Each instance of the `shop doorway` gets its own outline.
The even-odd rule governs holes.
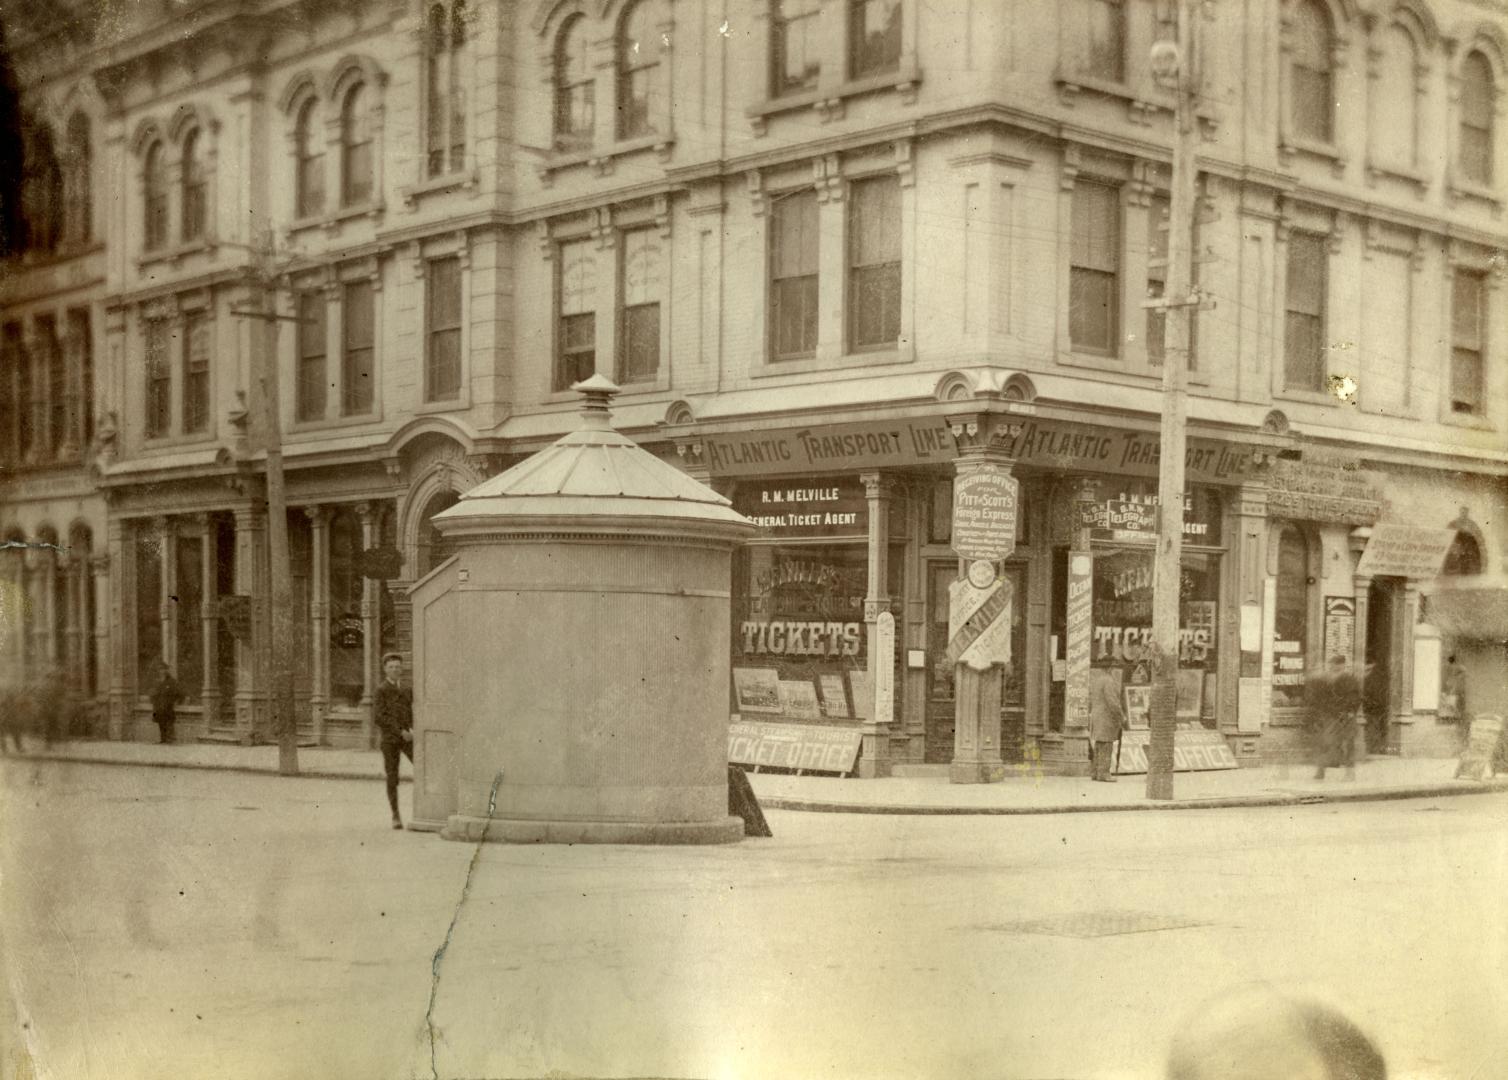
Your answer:
[[[932,764],[948,764],[953,760],[955,725],[955,669],[947,654],[950,585],[958,576],[958,560],[951,558],[928,560],[926,567],[928,590],[927,667],[925,717],[924,762]],[[1013,591],[1011,646],[1012,663],[1006,669],[1002,694],[1001,749],[1003,762],[1016,763],[1023,760],[1025,737],[1025,699],[1023,674],[1025,670],[1025,566],[1006,566],[1002,575]]]
[[[1399,682],[1395,670],[1397,663],[1393,639],[1399,599],[1398,579],[1376,577],[1369,586],[1366,633],[1366,666],[1363,676],[1363,707],[1366,720],[1366,748],[1368,753],[1380,754],[1388,751],[1394,698]]]

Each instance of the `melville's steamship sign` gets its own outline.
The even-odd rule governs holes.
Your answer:
[[[808,428],[703,436],[704,456],[712,475],[741,476],[824,472],[953,462],[956,446],[945,420],[919,418],[880,422],[816,426]],[[1116,429],[1064,420],[1029,419],[998,449],[1021,464],[1043,468],[1072,469],[1154,477],[1159,472],[1160,442],[1157,433]],[[1185,463],[1189,482],[1240,483],[1253,469],[1252,452],[1244,446],[1193,438],[1188,441]]]

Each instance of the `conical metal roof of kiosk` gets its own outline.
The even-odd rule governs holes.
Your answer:
[[[580,427],[543,450],[463,494],[455,505],[435,516],[434,523],[446,536],[520,528],[598,527],[619,531],[666,531],[665,526],[679,523],[683,531],[701,534],[716,533],[735,539],[751,534],[756,527],[718,493],[650,453],[612,427],[609,404],[620,388],[598,373],[571,387],[583,397]]]

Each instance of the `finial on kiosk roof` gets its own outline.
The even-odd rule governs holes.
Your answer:
[[[582,398],[581,414],[584,428],[611,429],[610,408],[612,399],[621,392],[621,388],[598,372],[588,378],[573,384],[572,390],[581,394]]]

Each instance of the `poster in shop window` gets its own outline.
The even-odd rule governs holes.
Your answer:
[[[783,713],[778,674],[775,669],[734,667],[732,671],[736,697],[740,713],[749,713],[778,715]]]
[[[823,718],[814,684],[810,680],[798,679],[780,679],[779,684],[779,692],[783,713],[788,719],[803,720],[817,720]]]
[[[823,716],[829,718],[846,718],[850,716],[843,679],[841,673],[822,673],[818,678]]]
[[[1326,661],[1335,656],[1343,656],[1349,663],[1354,655],[1355,623],[1355,601],[1353,597],[1337,596],[1325,596],[1324,601],[1324,657]]]

